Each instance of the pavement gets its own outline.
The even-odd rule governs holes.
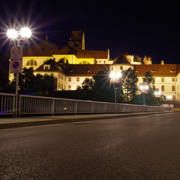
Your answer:
[[[180,123],[179,112],[156,114],[142,116],[135,116],[87,121],[39,126],[33,126],[24,128],[0,129],[0,180],[89,180],[180,180]]]
[[[10,118],[0,117],[0,129],[14,128],[31,126],[46,125],[51,124],[55,124],[73,122],[86,121],[104,119],[113,118],[117,118],[135,116],[140,116],[156,114],[161,114],[165,112],[138,112],[136,113],[128,113],[110,114],[97,114],[79,115],[65,115],[47,116],[40,116],[26,117]]]

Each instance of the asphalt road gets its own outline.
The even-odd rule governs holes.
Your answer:
[[[9,179],[17,180],[40,179],[46,180],[61,179],[134,179],[180,179],[180,113],[167,113],[169,114],[150,115],[146,116],[132,117],[81,122],[42,126],[0,130],[0,179],[4,180]]]

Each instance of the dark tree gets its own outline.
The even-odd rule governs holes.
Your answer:
[[[125,97],[124,101],[127,102],[135,103],[137,92],[138,89],[137,86],[138,79],[134,72],[135,71],[130,68],[128,69],[127,70],[123,72],[122,83],[123,83],[124,99]]]
[[[33,69],[32,68],[26,69],[28,68],[24,68],[22,73],[20,74],[19,75],[19,93],[32,94],[45,95],[49,95],[54,92],[56,88],[55,83],[56,85],[56,80],[53,76],[49,76],[47,75],[43,76],[39,74],[35,76],[33,73]],[[16,76],[13,81],[10,84],[11,90],[12,92],[15,90],[16,80]]]

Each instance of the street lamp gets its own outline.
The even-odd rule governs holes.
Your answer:
[[[10,73],[12,73],[16,74],[16,87],[15,91],[16,97],[16,108],[17,110],[18,108],[18,87],[19,77],[19,73],[21,73],[22,69],[22,61],[24,45],[25,44],[27,39],[31,37],[32,33],[32,32],[28,27],[24,27],[19,30],[21,31],[18,31],[14,29],[9,29],[7,32],[7,36],[10,40],[11,41],[10,54],[10,60],[11,58],[10,65]],[[16,109],[16,111],[16,117],[18,113]]]
[[[21,45],[24,45],[26,43],[26,39],[30,38],[32,34],[32,32],[28,27],[24,27],[19,30],[21,31],[18,31],[14,29],[9,29],[7,32],[7,36],[11,41],[11,47],[14,47],[13,52],[14,54],[13,59],[11,53],[10,56],[11,60],[15,59],[16,60],[21,60],[22,62],[22,57],[23,53],[21,52],[20,54],[21,49],[19,49],[17,48]],[[19,76],[19,72],[16,72],[16,88],[15,92],[17,96],[18,94],[18,86]]]
[[[159,91],[155,91],[154,93],[155,97],[160,97],[162,93]]]
[[[115,72],[110,72],[110,74],[109,75],[112,82],[116,82],[117,81],[122,77],[122,73],[121,72],[113,73]],[[115,103],[117,103],[117,89],[115,86]]]
[[[143,93],[144,105],[146,105],[145,100],[145,95],[148,91],[149,90],[149,86],[145,84],[141,84],[139,87],[139,88],[141,92],[142,95]]]

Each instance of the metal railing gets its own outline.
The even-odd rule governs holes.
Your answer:
[[[0,116],[2,115],[6,115],[10,114],[8,115],[12,115],[14,114],[16,110],[15,105],[15,96],[14,94],[0,93]]]
[[[49,114],[53,115],[58,114],[85,114],[106,113],[110,113],[131,112],[143,112],[168,111],[172,111],[171,107],[152,106],[138,105],[133,104],[117,103],[100,102],[96,101],[80,100],[72,99],[56,98],[48,97],[32,96],[24,95],[19,95],[18,98],[13,94],[0,93],[0,116],[4,114],[21,115],[36,114],[40,114],[44,115]]]

